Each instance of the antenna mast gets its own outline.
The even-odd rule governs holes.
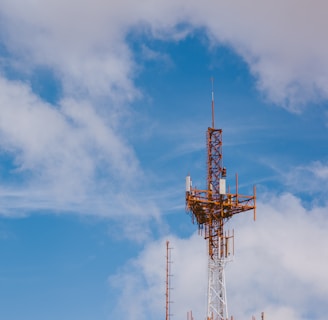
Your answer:
[[[242,195],[238,193],[238,179],[236,175],[236,184],[235,193],[230,193],[230,188],[226,192],[226,169],[223,165],[222,142],[222,129],[215,129],[214,124],[214,107],[213,78],[211,78],[212,86],[212,126],[207,129],[207,189],[199,189],[192,187],[191,176],[186,176],[186,210],[191,214],[193,222],[197,223],[200,232],[208,242],[208,289],[207,312],[207,320],[228,320],[228,313],[224,270],[227,262],[231,261],[234,251],[234,233],[228,232],[224,230],[225,223],[233,216],[244,211],[253,210],[255,221],[256,199],[256,190],[254,185],[253,195]]]
[[[166,241],[166,295],[166,320],[170,320],[171,315],[170,310],[171,301],[170,300],[170,293],[171,289],[172,289],[170,284],[171,270],[171,262],[172,264],[171,257],[171,249],[173,249],[169,247],[169,241]]]
[[[215,112],[214,107],[214,77],[211,77],[212,89],[212,127],[214,130],[214,119],[215,117],[214,110]]]

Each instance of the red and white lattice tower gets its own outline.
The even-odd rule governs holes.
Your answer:
[[[212,126],[207,129],[207,189],[198,189],[193,187],[190,175],[186,176],[186,210],[191,214],[193,222],[197,224],[200,231],[204,236],[208,243],[208,285],[207,320],[228,320],[228,313],[226,291],[225,276],[224,272],[226,264],[232,259],[234,249],[234,233],[223,229],[225,224],[233,215],[249,210],[253,210],[255,220],[256,214],[256,190],[254,185],[252,196],[238,194],[238,177],[236,174],[236,187],[234,193],[230,193],[230,189],[226,190],[226,169],[223,165],[222,144],[222,129],[216,129],[214,122],[214,107],[213,78],[212,81]]]

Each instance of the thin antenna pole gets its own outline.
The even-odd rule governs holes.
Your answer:
[[[171,257],[171,247],[169,247],[169,242],[167,239],[166,244],[166,295],[166,320],[170,320],[171,318],[171,309],[170,290],[172,289],[171,286],[170,277],[172,276],[171,271],[171,262],[172,264]]]
[[[212,89],[212,127],[214,130],[214,77],[211,77]]]
[[[166,320],[169,320],[170,315],[169,306],[170,302],[169,293],[170,288],[169,287],[169,259],[169,241],[166,241]]]

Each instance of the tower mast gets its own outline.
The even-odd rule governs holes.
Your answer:
[[[234,234],[224,230],[225,223],[234,215],[249,210],[253,210],[255,220],[256,200],[256,190],[254,185],[252,196],[238,194],[238,179],[236,175],[236,186],[235,193],[226,190],[226,169],[223,165],[222,144],[222,129],[214,129],[214,105],[213,78],[211,78],[212,84],[212,126],[207,129],[207,189],[199,189],[192,187],[191,176],[186,176],[186,210],[191,214],[193,222],[197,223],[199,230],[204,236],[208,243],[208,283],[207,320],[228,320],[228,314],[226,291],[224,268],[231,259],[233,255],[233,250]]]

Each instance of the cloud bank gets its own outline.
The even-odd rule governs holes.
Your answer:
[[[236,319],[251,319],[253,314],[259,320],[261,312],[265,312],[265,319],[274,320],[283,319],[325,319],[328,310],[325,299],[328,292],[327,266],[328,256],[326,248],[328,244],[327,228],[328,224],[326,217],[327,207],[316,207],[310,210],[305,209],[298,198],[287,193],[282,195],[269,196],[258,204],[258,219],[255,224],[249,214],[245,213],[233,219],[235,234],[235,260],[226,266],[226,278],[229,312]],[[123,270],[110,278],[110,285],[120,292],[118,310],[122,304],[131,306],[131,314],[126,315],[128,320],[137,319],[141,320],[163,316],[165,311],[165,238],[147,245],[138,257],[127,264]],[[204,319],[206,312],[207,261],[205,240],[196,233],[184,240],[172,235],[167,237],[172,247],[172,258],[173,262],[171,271],[174,275],[172,279],[172,311],[175,318],[186,319],[186,311],[193,310],[194,319]]]
[[[53,68],[63,82],[65,90],[72,93],[77,88],[90,94],[107,94],[118,99],[123,95],[125,99],[131,100],[138,94],[133,83],[136,71],[132,53],[126,40],[127,34],[133,32],[168,41],[177,41],[197,28],[203,28],[214,45],[221,44],[228,45],[245,59],[257,82],[258,89],[263,92],[267,99],[292,111],[298,112],[309,102],[317,102],[328,97],[327,81],[328,61],[327,56],[328,46],[324,40],[327,23],[324,13],[328,9],[326,1],[320,0],[314,4],[304,0],[274,1],[264,3],[258,0],[229,2],[221,1],[173,1],[146,1],[136,4],[131,0],[106,2],[101,0],[86,2],[82,7],[78,1],[48,1],[47,4],[30,1],[25,2],[23,7],[19,1],[3,0],[0,13],[2,20],[1,38],[6,49],[13,54],[12,58],[20,61],[24,66],[47,65]]]

